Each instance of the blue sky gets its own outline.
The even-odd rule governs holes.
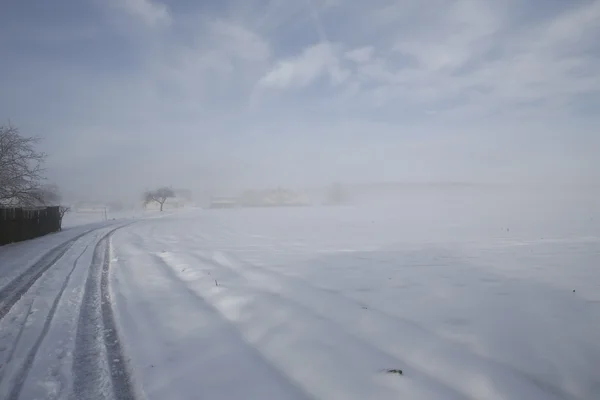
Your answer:
[[[49,153],[48,175],[68,192],[134,196],[143,189],[165,184],[197,190],[222,186],[285,185],[374,180],[510,182],[600,182],[600,1],[518,0],[374,0],[370,1],[330,0],[267,0],[203,1],[181,0],[21,0],[4,2],[0,16],[0,121],[14,123],[26,134],[43,137],[43,148]]]

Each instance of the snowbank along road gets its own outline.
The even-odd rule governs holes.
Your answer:
[[[589,215],[555,212],[513,216],[496,209],[497,220],[481,218],[472,207],[446,202],[447,208],[434,210],[407,206],[229,210],[187,211],[161,218],[102,227],[67,238],[1,287],[3,314],[0,324],[0,399],[422,399],[595,399],[600,391],[600,288],[599,283],[600,231]]]

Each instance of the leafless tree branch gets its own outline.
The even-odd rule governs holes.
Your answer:
[[[38,152],[35,147],[39,141],[39,138],[22,136],[16,127],[9,125],[0,127],[0,205],[32,205],[43,204],[40,189],[45,178],[43,174],[44,170],[43,165],[47,155],[42,152]]]
[[[62,221],[65,214],[71,211],[71,207],[65,206],[59,206],[59,210],[60,226],[62,231]]]
[[[143,196],[144,204],[148,205],[146,204],[153,202],[157,202],[160,206],[160,211],[163,211],[163,206],[167,199],[175,197],[175,193],[172,189],[167,187],[163,187],[153,191],[149,191],[145,192]]]

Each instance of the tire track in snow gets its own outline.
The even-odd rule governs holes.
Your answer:
[[[132,400],[136,398],[130,372],[126,362],[120,342],[112,309],[112,302],[109,285],[109,276],[111,260],[111,236],[118,230],[133,224],[129,223],[118,227],[106,233],[95,246],[93,259],[88,272],[77,328],[72,369],[74,378],[73,389],[70,398],[78,400],[87,399],[101,399]]]
[[[5,361],[4,360],[4,365],[0,366],[0,382],[2,382],[4,375],[5,368],[4,367],[10,364],[13,358],[17,348],[17,346],[23,333],[25,329],[28,318],[31,313],[34,302],[33,298],[27,308],[21,323],[20,322],[20,327],[14,341],[10,351]]]
[[[68,284],[71,277],[77,266],[77,263],[90,246],[86,245],[84,249],[75,260],[60,289],[51,306],[50,311],[45,320],[42,331],[27,355],[25,360],[18,373],[13,387],[10,392],[7,400],[18,400],[26,378],[29,371],[33,363],[38,350],[49,329],[60,300]],[[27,318],[26,317],[18,336],[20,337],[24,328]],[[30,310],[33,302],[29,308]]]
[[[0,290],[0,320],[6,315],[14,305],[48,269],[57,263],[67,252],[74,244],[77,240],[90,233],[102,229],[102,227],[88,230],[80,234],[66,242],[60,245],[55,247],[46,253],[33,265],[26,270]]]
[[[104,342],[106,346],[107,355],[111,369],[111,379],[113,387],[113,391],[116,399],[135,399],[135,395],[131,381],[131,374],[129,370],[124,356],[124,352],[118,334],[112,304],[113,304],[109,286],[110,282],[110,272],[111,254],[110,237],[108,237],[105,252],[100,284],[102,301],[101,304],[101,310],[104,327]]]

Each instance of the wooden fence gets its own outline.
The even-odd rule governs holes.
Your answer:
[[[0,208],[0,245],[26,240],[45,235],[49,233],[59,231],[61,227],[61,221],[59,207],[51,207],[31,209],[23,208]]]

